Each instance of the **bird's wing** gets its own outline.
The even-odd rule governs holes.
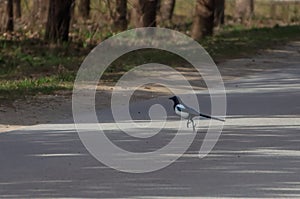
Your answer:
[[[179,111],[181,112],[182,111],[185,109],[185,108],[186,107],[181,104],[177,104],[175,108]]]
[[[216,120],[220,121],[225,122],[225,119],[215,117],[201,113],[187,106],[182,104],[177,104],[179,105],[175,105],[177,106],[175,107],[178,111],[188,113],[191,117],[198,116],[204,117],[207,118]]]
[[[188,113],[193,116],[199,116],[200,113],[193,109],[189,107],[185,106],[181,104],[178,104],[176,107],[178,111],[184,112]]]
[[[189,107],[186,107],[186,111],[190,114],[194,116],[199,116],[200,113],[197,111]]]

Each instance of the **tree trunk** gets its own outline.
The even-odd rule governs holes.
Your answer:
[[[133,3],[133,12],[132,17],[133,15],[134,23],[135,27],[156,27],[156,13],[158,4],[158,0],[135,0]]]
[[[116,8],[115,15],[113,21],[114,19],[114,26],[117,31],[123,31],[127,29],[128,22],[127,21],[127,0],[116,0]]]
[[[236,0],[235,8],[236,18],[242,22],[244,22],[248,20],[253,16],[254,10],[254,0]]]
[[[79,12],[81,17],[85,19],[88,19],[90,14],[90,0],[80,0],[79,3]]]
[[[50,0],[48,12],[48,18],[47,22],[46,27],[45,39],[52,42],[68,41],[69,28],[71,16],[71,8],[74,2],[74,0]]]
[[[215,0],[215,1],[214,5],[215,3],[214,18],[214,26],[217,27],[221,27],[219,26],[224,25],[225,11],[225,0]]]
[[[38,21],[38,20],[44,24],[46,24],[47,20],[47,18],[49,6],[50,3],[48,2],[51,0],[35,0],[33,4],[32,11],[34,14],[31,15],[36,18],[32,20],[34,20]]]
[[[8,19],[7,22],[6,31],[13,31],[14,29],[14,20],[13,15],[14,17],[13,6],[13,0],[8,0],[7,5],[7,15]]]
[[[214,0],[197,0],[195,10],[191,34],[192,38],[196,40],[199,40],[207,36],[211,36],[213,34],[214,20]]]
[[[163,22],[164,21],[171,22],[172,19],[175,6],[176,0],[162,0],[160,7],[161,14]]]
[[[15,14],[16,18],[21,18],[21,0],[14,0],[14,5],[15,3],[14,7],[15,5]]]

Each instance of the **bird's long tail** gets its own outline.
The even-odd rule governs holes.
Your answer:
[[[223,119],[211,116],[200,113],[200,116],[207,118],[216,120],[220,121],[225,122],[225,119]]]

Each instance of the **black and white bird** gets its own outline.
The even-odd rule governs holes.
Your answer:
[[[195,125],[193,119],[195,117],[199,116],[203,117],[220,121],[225,122],[225,120],[220,118],[215,117],[201,113],[193,109],[182,103],[179,97],[176,96],[172,96],[174,97],[168,98],[174,102],[174,106],[173,107],[176,114],[185,119],[187,119],[187,127],[189,127],[189,124],[192,123],[193,127],[194,131],[195,129]]]

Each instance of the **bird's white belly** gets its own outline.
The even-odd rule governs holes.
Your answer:
[[[177,111],[179,110],[175,109],[175,113],[181,117],[187,119],[189,116],[189,114],[185,112]]]

